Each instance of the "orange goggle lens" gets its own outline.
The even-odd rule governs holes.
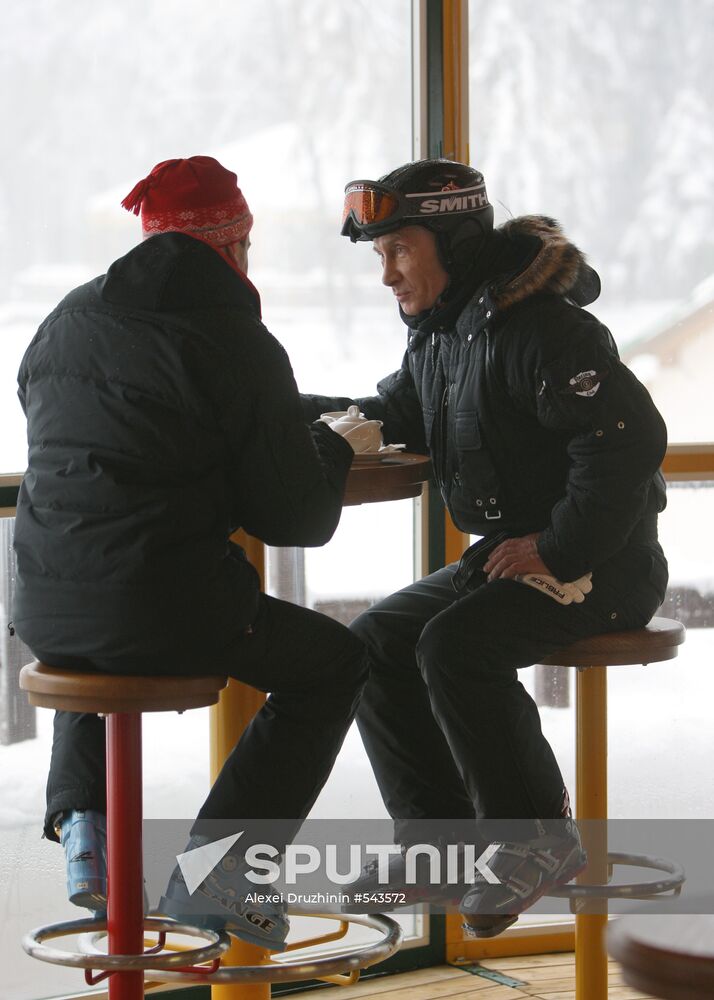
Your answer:
[[[396,213],[399,207],[399,201],[396,195],[367,186],[355,185],[348,188],[345,194],[344,210],[342,220],[343,224],[351,213],[358,225],[368,225],[386,220]]]

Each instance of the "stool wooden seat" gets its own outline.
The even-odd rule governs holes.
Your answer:
[[[667,1000],[710,1000],[714,995],[714,915],[702,913],[632,915],[618,919],[609,930],[609,946],[611,955],[621,964],[625,982],[655,997],[661,997]]]
[[[577,882],[604,886],[603,898],[607,896],[608,861],[606,822],[608,816],[607,803],[607,666],[648,664],[675,658],[687,632],[679,621],[655,617],[642,629],[613,632],[582,639],[543,658],[542,664],[576,668],[576,819],[581,820],[599,820],[604,822],[585,825],[582,830],[584,843],[589,857],[588,869],[578,877]],[[608,993],[605,931],[608,917],[606,912],[576,913],[576,1000],[607,1000]],[[567,895],[567,887],[557,894]]]
[[[646,664],[668,660],[677,656],[678,646],[684,642],[686,630],[680,622],[670,619],[654,617],[645,628],[607,633],[582,639],[542,659],[543,664],[574,667],[583,667]]]
[[[112,713],[178,711],[208,706],[217,703],[220,691],[227,684],[227,678],[218,676],[142,676],[109,674],[80,671],[60,670],[37,661],[23,667],[20,673],[20,687],[27,692],[29,701],[33,706],[69,711],[107,714]]]

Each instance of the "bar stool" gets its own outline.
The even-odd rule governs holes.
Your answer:
[[[226,932],[208,930],[167,919],[144,915],[142,845],[142,712],[182,711],[215,704],[228,679],[215,676],[133,676],[62,670],[34,661],[20,671],[20,685],[34,706],[68,711],[95,713],[106,716],[107,817],[107,859],[108,893],[107,920],[81,919],[40,927],[25,935],[22,948],[34,958],[56,964],[84,969],[88,985],[109,978],[109,1000],[137,1000],[144,997],[145,973],[155,982],[200,982],[213,985],[268,983],[317,978],[340,983],[352,983],[361,969],[385,960],[399,948],[402,940],[401,926],[386,916],[341,915],[339,930],[320,938],[288,945],[290,951],[346,936],[349,923],[361,924],[381,932],[380,940],[322,958],[219,968],[219,956],[232,945]],[[93,945],[105,930],[108,937],[108,955],[97,951],[71,952],[46,946],[48,940],[85,932]],[[171,952],[163,951],[167,932],[183,934],[210,942],[203,947]],[[144,929],[159,932],[157,946],[144,951]],[[96,977],[91,970],[103,970]]]
[[[646,856],[608,853],[606,828],[607,810],[607,666],[648,664],[674,658],[685,638],[685,627],[678,621],[655,617],[645,628],[598,635],[580,640],[544,658],[543,664],[577,668],[576,683],[576,819],[602,821],[584,825],[582,832],[589,859],[588,868],[578,877],[576,885],[564,887],[550,894],[572,898],[576,909],[576,1000],[606,1000],[608,993],[605,932],[608,912],[582,912],[588,900],[619,896],[644,897],[678,889],[684,880],[684,873],[677,864]],[[608,865],[626,864],[657,869],[669,876],[650,881],[608,886]]]
[[[710,1000],[714,995],[714,915],[704,913],[679,914],[633,915],[619,919],[608,931],[610,954],[621,964],[625,982],[637,989],[666,1000]]]
[[[40,707],[82,713],[97,713],[106,716],[108,930],[109,970],[109,995],[112,1000],[133,1000],[143,996],[144,968],[161,968],[154,954],[130,970],[121,967],[122,961],[130,957],[135,960],[144,953],[144,930],[142,840],[142,712],[182,711],[215,704],[228,679],[214,676],[180,676],[162,677],[115,675],[55,669],[37,661],[22,667],[19,686],[27,692],[31,704]],[[182,967],[214,958],[230,945],[227,937],[190,927],[182,932],[208,939],[212,945],[175,956]],[[152,917],[146,923],[159,930]]]

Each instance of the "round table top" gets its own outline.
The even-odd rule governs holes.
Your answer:
[[[395,500],[419,496],[424,482],[429,479],[431,471],[431,463],[428,456],[397,452],[367,456],[356,455],[348,475],[343,505],[347,506],[360,504]]]
[[[714,914],[650,914],[634,915],[619,919],[613,923],[608,934],[608,945],[611,955],[621,964],[626,982],[638,989],[666,1000],[710,1000],[714,995]]]

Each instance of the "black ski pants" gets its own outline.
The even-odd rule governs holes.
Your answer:
[[[518,679],[517,671],[578,639],[599,633],[645,626],[663,600],[667,581],[667,563],[657,542],[629,545],[592,574],[593,589],[582,604],[562,605],[537,590],[512,580],[487,581],[479,572],[473,591],[460,595],[452,587],[455,563],[382,600],[354,621],[351,627],[369,649],[370,673],[356,718],[386,806],[395,823],[396,838],[403,843],[419,841],[419,819],[451,820],[456,829],[475,817],[488,819],[549,818],[562,815],[564,782],[552,749],[543,734],[536,704]]]
[[[328,777],[354,714],[367,674],[366,651],[357,637],[339,622],[307,609],[261,594],[259,614],[251,634],[242,637],[231,652],[235,666],[226,673],[270,695],[229,756],[200,811],[196,826],[203,820],[235,819],[305,818]],[[51,821],[58,812],[70,809],[106,810],[105,722],[96,715],[57,711],[48,784],[45,836],[57,840]],[[159,664],[122,663],[107,661],[71,661],[35,651],[36,657],[53,666],[140,674],[161,672]],[[185,674],[221,672],[209,656],[204,664],[193,664]],[[168,658],[168,672],[176,673],[175,664]]]

